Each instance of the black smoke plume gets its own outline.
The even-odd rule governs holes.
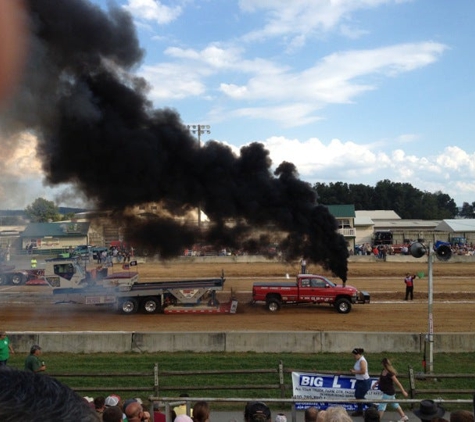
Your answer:
[[[56,185],[66,183],[72,184],[101,210],[113,210],[113,217],[124,224],[129,238],[157,251],[165,258],[181,252],[187,246],[200,243],[224,247],[262,250],[262,246],[278,240],[285,259],[292,260],[305,256],[309,260],[322,265],[344,281],[347,275],[347,248],[343,237],[336,233],[336,222],[325,206],[317,205],[317,195],[309,184],[300,180],[294,164],[283,162],[272,175],[270,154],[261,144],[255,143],[242,148],[238,157],[224,144],[211,141],[200,147],[174,110],[154,109],[147,97],[147,82],[133,75],[133,71],[143,57],[131,16],[121,8],[111,6],[107,12],[85,0],[30,0],[28,4],[31,33],[29,59],[23,82],[18,95],[3,120],[11,133],[29,129],[38,137],[38,154],[42,161],[47,184]],[[211,221],[206,230],[174,218],[159,217],[139,222],[123,213],[126,207],[155,201],[172,216],[179,216],[200,206]]]

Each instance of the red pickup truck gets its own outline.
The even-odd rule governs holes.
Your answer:
[[[283,304],[297,304],[306,303],[315,304],[326,303],[334,306],[339,313],[350,313],[353,304],[360,303],[362,304],[371,302],[369,293],[362,291],[358,291],[355,287],[346,285],[337,285],[323,276],[311,274],[299,274],[296,278],[296,282],[257,282],[253,284],[252,298],[252,303],[261,302],[265,302],[267,309],[272,312],[278,311]]]

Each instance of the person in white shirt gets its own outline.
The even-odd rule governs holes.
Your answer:
[[[364,349],[360,348],[354,348],[352,351],[355,361],[354,367],[349,371],[355,375],[356,380],[355,387],[355,399],[364,399],[366,394],[371,388],[371,381],[369,375],[368,368],[368,364],[364,356]],[[357,406],[357,410],[350,415],[352,416],[363,416],[363,404],[358,402]]]

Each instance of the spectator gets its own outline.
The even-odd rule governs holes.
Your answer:
[[[185,414],[182,414],[177,416],[172,420],[175,422],[193,422],[193,419],[189,416]]]
[[[374,407],[369,407],[371,408],[366,409],[364,413],[364,422],[380,422],[382,414]]]
[[[34,422],[38,421],[59,422],[77,421],[86,422],[95,422],[99,420],[95,412],[84,399],[68,387],[52,377],[28,371],[24,371],[7,367],[0,371],[0,385],[9,387],[0,389],[0,420],[11,422]]]
[[[105,406],[105,398],[102,396],[97,396],[99,397],[95,397],[93,403],[94,403],[94,407],[100,419],[101,421],[102,419],[103,413],[106,407]]]
[[[13,347],[12,347],[9,339],[4,330],[0,331],[0,367],[2,366],[6,366],[11,353],[13,354],[15,353]]]
[[[120,396],[116,395],[117,394],[113,394],[106,397],[105,402],[105,406],[108,407],[118,406],[121,399]]]
[[[204,401],[200,401],[194,404],[192,411],[192,418],[194,422],[209,422],[210,410],[208,403]]]
[[[319,413],[318,409],[312,406],[305,409],[304,416],[304,422],[317,422],[318,414]]]
[[[301,274],[306,274],[307,264],[306,259],[304,258],[302,258],[300,263],[301,267]]]
[[[414,410],[413,412],[420,420],[425,421],[431,421],[435,418],[441,418],[445,413],[445,409],[439,406],[432,400],[421,400],[419,409]]]
[[[474,422],[474,415],[470,412],[466,410],[456,410],[450,413],[450,422]]]
[[[160,409],[160,403],[158,402],[154,402],[153,405],[154,412],[153,413],[153,418],[154,422],[166,422],[166,416]],[[172,422],[174,421],[174,418],[171,418]]]
[[[372,248],[370,244],[366,244],[365,251],[366,251],[366,255],[369,256],[370,256],[372,252]]]
[[[126,406],[125,413],[128,422],[149,422],[151,417],[149,412],[143,410],[142,403],[141,405],[138,401],[134,401]]]
[[[397,378],[397,372],[387,357],[382,359],[383,370],[382,370],[378,381],[373,385],[373,389],[378,387],[383,393],[383,400],[395,400],[395,384],[400,389],[404,397],[408,397],[408,394]],[[409,418],[405,414],[399,403],[390,403],[390,406],[394,408],[399,414],[400,416],[399,422],[406,422]],[[379,403],[378,408],[380,418],[382,418],[388,404],[389,403]]]
[[[346,411],[342,406],[333,406],[335,407],[331,407],[327,408],[324,418],[324,422],[353,422],[351,418]]]
[[[275,419],[275,422],[287,422],[287,419],[285,415],[286,414],[281,413],[277,414],[277,415]]]
[[[105,409],[102,415],[102,421],[105,422],[122,422],[123,420],[123,413],[121,409],[117,406],[112,406],[105,408]]]
[[[42,348],[38,345],[33,345],[30,350],[30,354],[25,361],[24,369],[33,372],[42,372],[46,370],[45,363],[39,358],[42,353]]]
[[[142,401],[135,398],[129,398],[131,399],[127,399],[123,402],[121,407],[124,414],[126,413],[126,408],[132,403],[139,402],[137,403],[142,404]]]
[[[184,403],[184,404],[174,407],[173,410],[177,416],[185,414],[187,414],[187,403]],[[181,393],[179,397],[188,397],[190,396],[186,393]],[[193,413],[191,409],[191,413],[190,416],[193,416]]]
[[[360,348],[355,348],[352,352],[356,362],[350,372],[355,375],[356,380],[355,387],[355,399],[364,399],[366,394],[371,387],[371,382],[368,371],[368,365],[366,360],[364,356],[364,349]],[[363,416],[363,404],[358,402],[357,406],[357,410],[350,415],[352,416]]]
[[[245,408],[244,414],[244,418],[245,422],[269,422],[271,419],[271,412],[269,408],[265,403],[261,402],[248,402]]]
[[[319,410],[317,416],[317,422],[324,422],[324,419],[326,414],[326,410]]]

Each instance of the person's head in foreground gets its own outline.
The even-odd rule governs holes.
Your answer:
[[[261,402],[248,402],[245,408],[244,416],[245,422],[267,422],[271,420],[271,412],[269,408],[265,403]]]
[[[333,406],[327,408],[326,411],[324,418],[324,422],[353,422],[352,418],[347,413],[346,409],[341,406]]]
[[[418,409],[414,410],[413,412],[417,417],[423,421],[430,421],[436,418],[441,418],[445,413],[445,409],[438,405],[432,400],[422,400]]]
[[[99,420],[96,411],[79,395],[67,386],[47,375],[10,368],[0,369],[0,385],[4,386],[0,391],[0,422],[33,422],[37,421],[60,422],[76,421],[85,422],[95,422]]]

